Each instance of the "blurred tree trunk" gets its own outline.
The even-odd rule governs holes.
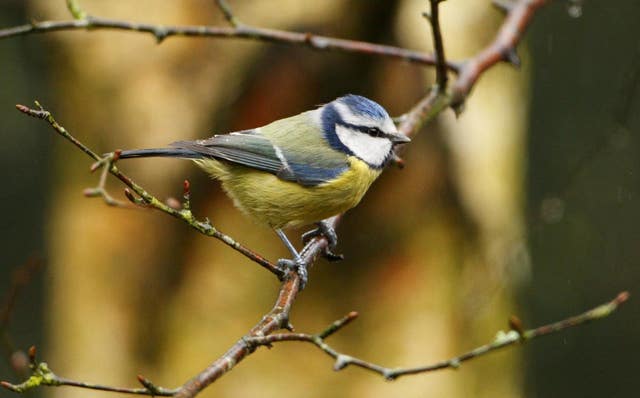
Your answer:
[[[640,199],[640,23],[640,1],[621,0],[613,7],[601,2],[584,2],[583,7],[572,10],[573,19],[564,7],[552,7],[531,31],[532,66],[533,70],[528,170],[528,193],[531,250],[536,272],[526,298],[532,324],[578,311],[627,289],[637,299],[640,285],[638,262],[640,255]],[[640,389],[636,356],[628,354],[640,351],[640,307],[635,299],[611,321],[581,329],[559,341],[543,341],[527,352],[527,390],[531,396],[622,397],[635,396]]]
[[[311,271],[311,284],[300,296],[291,319],[299,331],[316,331],[355,308],[363,317],[331,339],[340,350],[391,366],[419,365],[450,357],[491,339],[512,312],[514,285],[525,268],[521,238],[523,80],[522,73],[499,67],[484,77],[473,93],[465,113],[456,123],[450,113],[409,145],[406,170],[388,170],[359,207],[350,213],[338,232],[347,260],[337,264],[318,263]],[[52,277],[48,313],[51,336],[47,358],[58,374],[113,384],[132,384],[138,372],[167,387],[178,385],[205,367],[257,321],[271,307],[277,284],[269,275],[220,243],[200,236],[166,216],[149,212],[114,209],[81,196],[82,189],[95,183],[97,176],[87,176],[88,159],[62,141],[56,141],[49,245]],[[52,77],[58,84],[54,113],[74,133],[101,152],[123,147],[151,147],[181,139],[203,137],[222,131],[252,127],[304,110],[352,90],[384,103],[394,115],[404,111],[428,90],[431,72],[387,60],[233,40],[170,39],[156,47],[147,35],[117,32],[75,33],[48,37],[60,52],[51,58]],[[261,350],[205,392],[203,396],[484,396],[520,396],[520,372],[515,351],[501,353],[463,365],[462,370],[405,378],[393,383],[353,368],[335,375],[327,358],[311,346],[282,344],[271,350]],[[303,2],[282,0],[263,2],[233,2],[239,19],[262,26],[311,31],[380,42],[394,35],[399,44],[418,49],[429,43],[428,27],[420,14],[426,5],[422,1],[386,2]],[[287,255],[272,232],[243,219],[225,196],[187,161],[151,159],[123,162],[119,165],[159,197],[180,196],[182,178],[192,178],[195,213],[271,259]],[[93,15],[170,24],[224,24],[213,2],[163,2],[147,0],[132,3],[84,0],[81,4]],[[450,57],[461,59],[489,42],[501,19],[487,4],[466,5],[443,3],[445,40]],[[37,11],[58,18],[65,11],[59,3],[32,1]],[[56,396],[85,396],[85,392],[67,389],[53,391]]]

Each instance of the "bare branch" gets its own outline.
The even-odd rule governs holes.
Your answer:
[[[436,80],[439,93],[445,93],[448,80],[446,60],[445,56],[443,40],[440,27],[439,9],[439,5],[443,0],[430,0],[431,12],[429,19],[432,29],[433,42],[436,56]]]
[[[492,3],[494,7],[500,10],[505,13],[507,13],[512,9],[514,4],[517,0],[493,0]]]
[[[173,396],[177,393],[178,389],[167,389],[156,386],[142,376],[138,376],[138,380],[143,386],[143,388],[124,388],[84,382],[73,380],[58,376],[51,370],[46,362],[35,363],[35,347],[31,347],[30,352],[30,357],[32,361],[31,367],[31,375],[25,382],[18,384],[13,384],[6,381],[0,381],[0,386],[17,393],[22,393],[41,386],[51,386],[55,387],[68,386],[93,390],[140,395],[159,396]]]
[[[165,26],[95,17],[83,13],[84,18],[67,21],[44,21],[0,30],[0,39],[22,35],[68,30],[85,30],[89,31],[105,29],[134,31],[152,34],[159,43],[168,37],[177,36],[222,38],[237,38],[303,46],[322,51],[337,51],[372,55],[398,59],[421,65],[434,66],[440,69],[438,81],[439,87],[446,83],[447,76],[438,65],[437,56],[402,48],[304,33],[254,27],[240,24],[224,0],[216,0],[226,19],[232,18],[237,24],[232,27],[194,26]],[[461,110],[464,101],[481,75],[488,69],[499,62],[506,61],[518,66],[520,61],[515,50],[522,38],[525,30],[538,9],[547,4],[550,0],[512,0],[505,9],[506,2],[502,0],[497,2],[507,12],[507,16],[494,41],[478,54],[464,62],[445,61],[441,35],[439,31],[439,21],[431,21],[434,32],[434,43],[438,54],[438,47],[442,47],[441,59],[448,70],[459,75],[451,90],[449,103],[458,114]],[[444,0],[432,0],[432,14],[435,8],[436,19],[438,19],[437,3]],[[429,19],[433,19],[433,15],[428,15]]]
[[[157,209],[174,217],[181,220],[202,234],[213,237],[223,242],[269,271],[282,280],[285,276],[285,272],[273,264],[260,255],[242,245],[229,236],[224,234],[211,225],[208,220],[200,221],[194,217],[190,209],[175,209],[162,202],[148,192],[120,171],[113,163],[115,159],[113,155],[103,158],[98,155],[70,134],[64,127],[57,123],[51,113],[36,102],[38,109],[32,109],[23,105],[16,105],[16,108],[27,115],[47,121],[55,131],[73,144],[86,154],[98,162],[98,166],[103,162],[107,162],[109,173],[115,176],[140,197],[143,202],[150,207]]]
[[[451,105],[458,113],[464,101],[479,78],[486,70],[503,61],[509,62],[515,66],[519,66],[520,62],[516,52],[516,48],[523,36],[526,29],[531,22],[537,10],[547,4],[550,0],[518,0],[509,6],[506,18],[492,43],[475,56],[465,61],[459,71],[458,76],[452,88],[452,96]]]
[[[68,9],[72,16],[77,20],[81,20],[87,17],[87,15],[81,8],[77,0],[66,0],[67,6]]]
[[[431,0],[431,19],[437,57],[395,47],[308,34],[250,27],[240,24],[224,0],[215,0],[232,27],[182,26],[169,27],[105,19],[87,16],[71,21],[49,21],[0,30],[0,39],[7,37],[64,30],[97,29],[116,29],[150,33],[159,41],[171,36],[184,36],[240,38],[306,46],[319,50],[332,50],[383,56],[400,59],[423,65],[436,65],[437,86],[400,119],[398,130],[409,136],[416,135],[423,125],[449,106],[459,109],[482,73],[501,61],[519,63],[515,50],[536,10],[546,4],[546,0],[516,0],[509,8],[507,17],[495,40],[477,55],[461,64],[446,61],[439,24],[438,3],[443,0]],[[408,368],[387,368],[337,352],[323,341],[356,318],[357,313],[351,313],[316,335],[293,333],[272,334],[279,329],[293,329],[289,322],[289,314],[300,288],[300,277],[294,272],[286,273],[217,230],[207,221],[203,222],[196,220],[191,213],[189,202],[189,185],[185,183],[184,204],[171,207],[162,203],[119,171],[114,162],[117,158],[117,152],[106,158],[102,158],[78,141],[56,122],[50,113],[38,105],[36,110],[20,105],[18,109],[27,114],[47,121],[56,131],[98,162],[105,176],[107,171],[121,180],[130,190],[125,191],[128,198],[134,203],[158,209],[182,220],[203,234],[216,237],[269,270],[283,280],[274,307],[248,333],[231,346],[227,352],[177,390],[170,390],[157,387],[140,375],[139,381],[145,388],[108,390],[147,395],[173,395],[183,398],[192,397],[231,370],[259,346],[282,341],[309,341],[335,359],[335,368],[339,370],[349,365],[360,366],[392,379],[405,375],[458,367],[460,363],[495,350],[607,316],[628,298],[628,293],[622,293],[615,299],[586,313],[556,323],[525,331],[514,321],[512,330],[498,335],[494,341],[455,358],[422,367]],[[327,249],[328,243],[325,237],[319,236],[310,240],[301,251],[304,263],[311,264]],[[460,74],[449,94],[445,90],[447,83],[447,69]],[[58,378],[70,385],[87,388],[95,385]],[[53,372],[35,367],[35,371],[40,372],[42,380],[46,380]],[[335,228],[341,219],[341,214],[326,221]],[[3,381],[2,385],[10,389],[15,386]],[[97,194],[108,200],[103,191]],[[80,12],[76,1],[70,0]],[[100,188],[104,186],[101,175]],[[71,12],[77,18],[77,12]]]
[[[225,18],[233,27],[237,27],[242,25],[240,21],[236,18],[226,0],[216,0],[216,4],[223,14]]]
[[[297,273],[291,272],[289,277],[281,286],[278,298],[272,310],[253,328],[230,348],[226,353],[197,375],[183,385],[175,396],[179,398],[186,398],[193,397],[209,385],[224,375],[255,350],[255,345],[250,342],[252,338],[268,335],[279,329],[285,329],[292,330],[293,328],[289,322],[289,314],[300,287],[300,279]],[[304,262],[315,260],[307,254],[302,254]]]
[[[295,341],[308,342],[313,344],[335,360],[334,369],[339,370],[352,365],[380,374],[387,380],[394,380],[402,376],[430,372],[449,368],[456,369],[460,367],[463,362],[485,355],[496,350],[517,344],[527,342],[535,338],[555,333],[573,327],[582,325],[608,316],[629,299],[629,292],[621,292],[617,297],[610,301],[581,314],[554,323],[523,331],[514,329],[507,332],[499,331],[493,341],[453,358],[423,366],[407,368],[389,368],[338,352],[324,341],[328,336],[323,332],[314,335],[301,333],[286,333],[250,338],[249,342],[258,346],[264,345],[269,346],[276,342]],[[332,325],[336,330],[346,325],[345,319],[354,319],[346,317]]]
[[[154,36],[157,41],[161,42],[167,38],[175,36],[221,38],[236,38],[285,44],[305,46],[320,51],[337,51],[387,57],[421,65],[435,65],[435,58],[430,54],[405,49],[398,47],[351,40],[341,39],[307,33],[295,32],[247,26],[243,24],[237,24],[232,27],[198,26],[165,26],[95,17],[84,14],[85,18],[63,21],[42,21],[4,29],[0,29],[0,39],[39,33],[46,33],[58,31],[72,31],[85,30],[89,32],[97,30],[121,30],[148,33]],[[447,67],[454,72],[458,72],[459,64],[448,62]],[[238,23],[237,19],[231,14],[232,18]]]
[[[101,172],[98,186],[92,188],[88,188],[83,191],[83,194],[87,197],[102,197],[107,205],[122,208],[136,208],[125,202],[117,200],[110,195],[106,189],[106,180],[112,163],[116,161],[120,154],[120,151],[116,151],[103,160],[97,162],[92,165],[91,170],[92,172],[101,167]]]

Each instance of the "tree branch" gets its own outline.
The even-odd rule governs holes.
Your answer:
[[[439,5],[443,0],[430,0],[430,5],[431,13],[428,19],[429,19],[432,29],[433,42],[436,56],[436,79],[438,90],[441,93],[447,92],[446,91],[448,79],[447,70],[447,65],[445,56],[443,40],[440,27],[439,12]]]
[[[274,307],[247,335],[243,337],[222,357],[197,376],[178,389],[168,389],[156,386],[142,376],[138,376],[138,380],[145,388],[121,388],[76,381],[56,376],[45,362],[35,364],[35,348],[30,349],[30,357],[32,361],[32,376],[26,381],[17,385],[2,381],[0,385],[14,392],[24,392],[40,385],[53,386],[71,386],[89,389],[132,394],[158,396],[192,397],[236,365],[259,346],[270,346],[275,343],[290,341],[307,342],[313,344],[335,360],[334,370],[339,371],[350,365],[356,366],[379,374],[388,380],[394,380],[402,376],[424,373],[450,368],[458,369],[463,362],[480,357],[500,349],[591,322],[609,316],[628,300],[629,292],[621,292],[612,300],[576,316],[528,330],[522,330],[518,323],[510,322],[512,328],[509,332],[499,331],[493,341],[453,358],[423,366],[404,368],[389,368],[338,352],[324,341],[357,318],[358,314],[353,311],[317,334],[293,333],[269,334],[280,328],[292,329],[288,322],[288,316],[299,286],[299,278],[294,274],[293,278],[283,283],[279,297]]]
[[[317,35],[310,33],[293,32],[273,29],[254,27],[239,23],[236,17],[230,11],[230,9],[223,0],[224,6],[219,6],[232,27],[201,26],[166,26],[110,19],[91,16],[78,9],[74,15],[82,15],[81,19],[57,21],[42,21],[4,29],[0,29],[0,39],[39,33],[46,33],[60,31],[72,31],[85,30],[89,32],[100,30],[121,30],[148,33],[154,36],[158,43],[167,38],[175,36],[218,38],[236,38],[292,45],[301,45],[320,51],[337,51],[349,53],[355,53],[393,58],[415,64],[432,66],[436,64],[436,60],[432,55],[417,51],[413,51],[398,47]],[[454,72],[458,72],[459,64],[449,62],[446,67]]]
[[[157,199],[119,170],[113,162],[117,160],[118,152],[102,158],[74,137],[62,126],[57,122],[51,113],[36,102],[37,109],[33,109],[23,105],[15,105],[18,110],[29,116],[44,120],[59,134],[72,143],[87,155],[97,161],[91,168],[105,167],[110,173],[121,181],[140,197],[140,203],[159,210],[181,220],[202,234],[216,238],[252,260],[281,279],[285,278],[285,272],[258,254],[242,245],[229,236],[217,230],[208,220],[200,221],[194,217],[189,208],[175,209]],[[104,196],[100,191],[100,184],[97,189],[85,190],[85,194],[94,192],[94,196]],[[129,192],[128,197],[133,198]],[[106,196],[105,201],[109,202]]]
[[[394,380],[402,376],[430,372],[449,368],[456,369],[460,367],[463,362],[476,358],[506,347],[520,343],[524,343],[539,337],[559,332],[568,328],[579,326],[608,316],[629,299],[629,292],[621,292],[612,300],[583,313],[554,323],[527,330],[519,330],[513,329],[507,332],[499,331],[493,341],[453,358],[427,365],[407,368],[389,368],[338,352],[325,342],[326,337],[343,327],[356,317],[357,313],[352,313],[331,325],[329,329],[332,333],[322,332],[313,335],[301,333],[286,333],[250,338],[249,343],[259,346],[269,346],[275,343],[289,341],[307,342],[313,344],[335,360],[334,370],[341,370],[350,365],[356,366],[379,374],[388,380]]]
[[[0,30],[0,38],[65,30],[96,29],[114,29],[151,33],[159,42],[170,36],[185,36],[239,38],[305,46],[322,51],[330,50],[384,56],[423,65],[436,65],[437,85],[407,113],[401,117],[397,130],[409,136],[415,135],[423,125],[449,106],[458,111],[478,79],[489,68],[502,61],[518,64],[515,48],[520,41],[535,12],[549,1],[543,0],[517,0],[509,7],[507,16],[494,41],[479,53],[462,64],[446,61],[439,26],[438,0],[431,0],[436,57],[426,54],[395,47],[293,32],[251,27],[240,23],[224,0],[216,0],[219,7],[232,27],[188,26],[162,26],[90,17],[79,8],[75,0],[67,0],[75,21],[48,21]],[[172,395],[182,398],[192,397],[231,370],[259,346],[282,341],[309,341],[336,359],[336,370],[352,364],[374,371],[391,380],[404,375],[457,367],[462,362],[485,354],[494,350],[585,323],[608,315],[628,298],[628,293],[622,293],[615,299],[586,313],[556,323],[525,331],[515,329],[500,335],[492,342],[452,359],[421,367],[411,368],[387,368],[339,353],[323,342],[328,336],[338,331],[357,316],[354,312],[334,323],[326,330],[315,335],[291,333],[272,334],[281,328],[292,330],[289,320],[289,314],[300,288],[300,277],[294,272],[286,274],[269,262],[215,229],[209,222],[196,220],[191,213],[189,203],[189,185],[185,183],[184,202],[181,208],[174,208],[161,202],[120,172],[113,162],[117,160],[118,151],[106,158],[102,158],[71,136],[44,108],[34,109],[19,105],[18,109],[31,116],[45,120],[60,134],[98,162],[94,168],[102,167],[101,181],[96,189],[85,193],[102,197],[109,203],[110,199],[104,190],[104,177],[108,171],[128,186],[127,197],[135,203],[155,208],[182,220],[203,234],[216,237],[275,274],[283,281],[273,308],[244,336],[231,346],[227,352],[182,386],[173,390],[156,387],[146,379],[138,377],[144,389],[111,389],[107,390],[149,395]],[[300,253],[305,263],[311,264],[326,250],[328,242],[322,235],[308,242]],[[447,70],[459,73],[458,78],[448,93],[445,89],[447,84]],[[112,388],[60,379],[78,387],[100,389]],[[343,215],[328,219],[330,226],[336,227]],[[4,382],[3,386],[11,389],[14,385]]]
[[[142,376],[138,376],[138,380],[143,386],[143,388],[124,388],[84,382],[73,380],[58,376],[51,370],[46,362],[36,363],[36,350],[33,345],[29,350],[29,356],[31,375],[27,380],[19,384],[14,384],[4,381],[0,381],[0,386],[17,393],[23,393],[39,386],[53,386],[57,387],[64,386],[68,386],[93,390],[141,395],[162,396],[172,396],[177,393],[177,389],[171,390],[156,386],[147,379]]]
[[[514,2],[506,9],[507,15],[493,42],[476,55],[463,63],[459,70],[458,76],[452,88],[451,106],[459,113],[464,101],[479,78],[484,72],[498,63],[505,61],[517,67],[521,64],[516,52],[516,47],[522,39],[526,29],[531,22],[537,10],[547,4],[550,0],[519,0]]]
[[[216,4],[223,14],[225,18],[233,27],[237,27],[242,25],[240,21],[236,18],[226,0],[216,0]]]

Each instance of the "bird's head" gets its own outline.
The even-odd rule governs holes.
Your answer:
[[[373,168],[382,168],[392,156],[394,145],[410,142],[408,137],[398,132],[392,120],[384,108],[375,102],[361,96],[350,94],[339,98],[319,108],[321,127],[327,140],[332,148],[357,157]]]

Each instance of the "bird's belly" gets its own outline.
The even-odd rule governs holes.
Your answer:
[[[293,182],[285,181],[271,174],[238,166],[231,166],[234,170],[228,173],[225,178],[221,178],[223,187],[233,200],[235,205],[245,213],[256,220],[275,228],[291,227],[313,223],[343,212],[357,205],[372,183],[379,175],[381,171],[371,169],[359,159],[350,160],[350,168],[334,180],[314,187],[305,187]]]

